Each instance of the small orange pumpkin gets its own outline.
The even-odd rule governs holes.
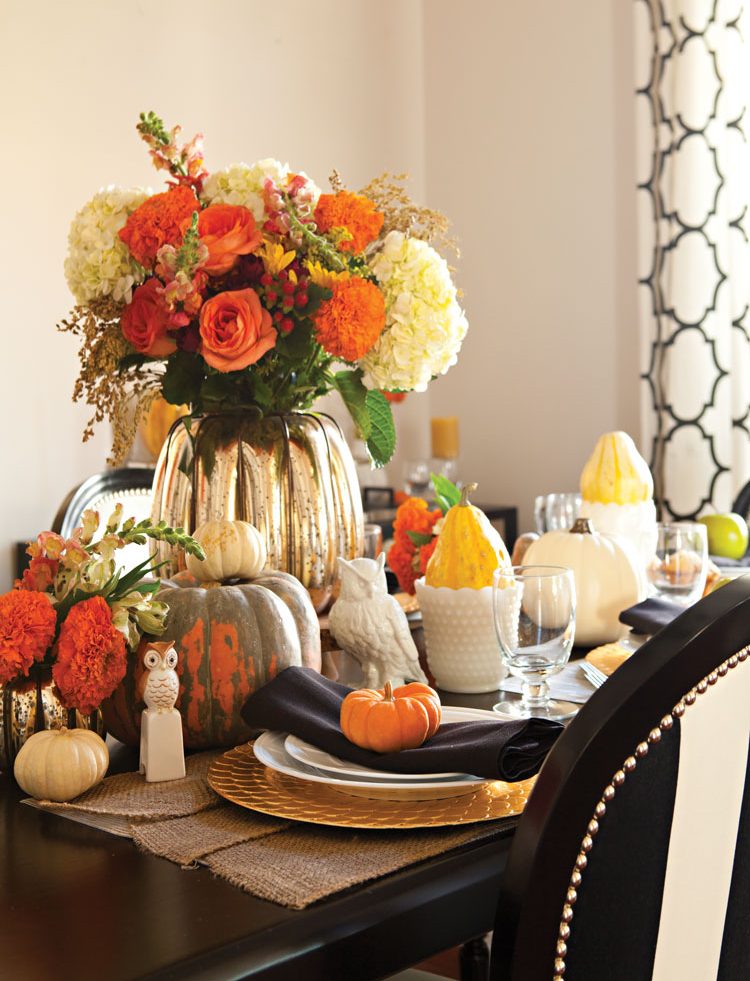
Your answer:
[[[353,691],[344,698],[341,708],[340,723],[342,731],[349,740],[362,748],[382,753],[393,752],[420,746],[437,731],[441,720],[441,706],[437,691],[422,683],[412,683],[393,689],[390,681],[386,681],[384,690],[362,689]]]

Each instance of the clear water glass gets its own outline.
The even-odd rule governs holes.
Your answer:
[[[540,495],[535,498],[535,521],[537,533],[541,535],[548,531],[571,529],[579,513],[582,501],[580,493],[569,492],[571,493],[555,493]]]
[[[409,496],[427,498],[432,490],[431,479],[431,466],[429,460],[409,460],[404,463],[402,472],[405,491]]]
[[[652,595],[687,607],[702,597],[706,582],[708,566],[707,528],[702,523],[676,522],[672,523],[658,523],[657,528],[657,539],[655,553],[647,565],[647,572]]]
[[[572,570],[556,566],[527,565],[514,567],[511,571],[499,569],[494,573],[493,590],[493,616],[502,659],[509,673],[522,681],[521,700],[499,702],[493,707],[496,711],[524,718],[533,716],[554,719],[568,718],[579,709],[575,704],[551,699],[547,679],[561,670],[569,660],[574,638],[576,606],[575,582]]]

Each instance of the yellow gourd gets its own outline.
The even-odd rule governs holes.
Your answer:
[[[140,424],[140,431],[147,449],[153,458],[157,459],[171,427],[179,418],[188,415],[190,408],[186,405],[174,406],[161,397],[157,397],[151,404],[148,411]]]
[[[459,503],[450,508],[445,517],[435,550],[427,566],[425,577],[425,584],[432,587],[466,588],[479,589],[492,585],[493,572],[501,565],[510,566],[508,552],[499,534],[482,511],[470,503],[469,496],[476,488],[476,483],[463,487]]]
[[[652,499],[653,493],[653,480],[648,465],[638,451],[633,440],[627,433],[619,431],[602,434],[582,472],[580,485],[583,499],[591,502],[623,504],[634,504]]]

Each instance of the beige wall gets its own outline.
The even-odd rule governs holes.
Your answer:
[[[0,110],[5,146],[0,214],[5,370],[0,395],[0,449],[6,470],[0,481],[0,590],[10,583],[10,544],[48,526],[66,490],[103,466],[109,443],[105,428],[85,447],[79,440],[88,411],[69,402],[77,367],[75,341],[53,330],[71,303],[62,272],[68,226],[74,211],[103,184],[159,184],[133,128],[140,109],[154,108],[189,134],[204,130],[209,168],[272,154],[302,168],[323,183],[334,165],[353,188],[385,169],[411,171],[413,195],[451,214],[463,249],[456,275],[465,292],[471,327],[459,365],[429,390],[396,407],[401,447],[390,474],[398,476],[402,458],[427,452],[429,414],[459,414],[463,436],[462,476],[480,480],[483,499],[519,504],[527,525],[535,492],[573,487],[585,455],[599,432],[616,426],[637,429],[631,150],[630,6],[613,0],[514,3],[509,0],[316,0],[214,0],[210,5],[196,0],[43,3],[6,0],[0,7]]]
[[[430,203],[452,216],[461,245],[460,277],[471,327],[458,365],[429,389],[432,414],[459,414],[462,439],[461,476],[480,482],[480,500],[518,504],[522,527],[530,527],[534,494],[576,489],[582,465],[601,431],[623,427],[638,435],[638,392],[636,352],[632,137],[633,93],[629,4],[591,0],[508,2],[478,0],[458,6],[450,0],[430,0],[425,6],[427,190]]]

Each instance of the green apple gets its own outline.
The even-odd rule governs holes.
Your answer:
[[[698,520],[707,527],[708,549],[710,554],[737,560],[741,559],[747,551],[749,534],[747,524],[744,518],[736,513],[707,514]]]

